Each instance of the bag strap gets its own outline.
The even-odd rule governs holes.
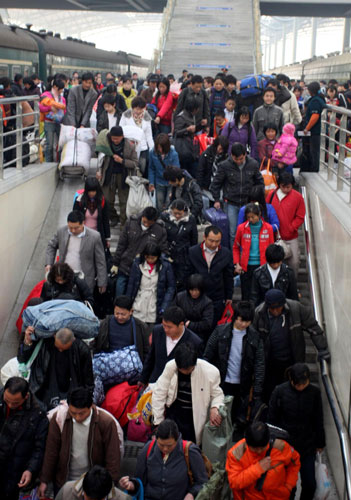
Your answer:
[[[134,345],[137,346],[136,339],[136,329],[135,320],[132,316],[131,320],[132,318],[132,325],[133,335]]]
[[[267,471],[263,473],[257,481],[255,487],[256,490],[261,491],[262,491],[263,485],[267,475],[268,471]],[[270,456],[274,443],[274,438],[270,438],[269,445],[269,446],[266,452],[265,457],[266,457]]]
[[[166,169],[167,167],[165,163],[161,157],[161,155],[157,154],[157,156],[163,168]]]
[[[182,440],[183,450],[184,455],[187,467],[188,470],[187,470],[189,478],[189,479],[191,486],[194,482],[193,475],[190,464],[189,453],[189,449],[192,443],[191,441]]]
[[[43,339],[40,339],[35,348],[31,356],[26,364],[27,368],[29,369],[35,360],[40,350],[43,343]]]
[[[146,458],[148,458],[151,452],[154,445],[155,445],[156,439],[154,438],[150,443],[147,451]]]
[[[270,199],[268,203],[271,204],[275,194],[276,194],[277,189],[273,191],[271,195]]]

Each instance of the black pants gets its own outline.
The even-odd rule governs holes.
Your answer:
[[[307,152],[309,159],[308,164],[301,165],[300,172],[319,172],[320,152],[320,135],[315,135],[305,138],[304,139],[304,151]]]
[[[241,403],[240,392],[240,384],[235,384],[224,382],[222,385],[222,390],[223,388],[224,395],[232,396],[234,397],[232,406],[231,411],[231,417],[232,423],[234,423]]]
[[[225,305],[225,299],[218,301],[213,301],[214,313],[213,325],[213,329],[215,328],[218,322],[221,318],[224,311]]]
[[[242,300],[250,300],[251,294],[251,289],[253,273],[259,266],[260,265],[248,265],[247,267],[247,271],[240,275],[241,286]]]
[[[285,373],[286,369],[294,363],[290,360],[282,361],[278,360],[268,359],[266,366],[266,370],[264,388],[264,401],[268,406],[270,397],[275,387],[285,382],[286,380]]]

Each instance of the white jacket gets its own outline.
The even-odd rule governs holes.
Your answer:
[[[142,122],[141,127],[138,127],[135,122],[132,115],[132,109],[129,109],[123,113],[119,125],[123,128],[126,126],[130,126],[135,127],[143,132],[140,143],[140,151],[143,151],[154,148],[154,143],[152,134],[151,119],[149,114],[146,110]]]
[[[210,408],[214,407],[218,408],[224,404],[224,395],[220,385],[220,375],[219,371],[216,367],[204,360],[198,359],[194,370],[191,374],[191,383],[192,397],[193,417],[196,440],[196,444],[200,445],[202,440],[202,435],[205,424],[208,418],[208,412]],[[153,389],[152,398],[152,410],[155,425],[159,425],[164,419],[165,406],[170,407],[177,397],[178,387],[178,371],[175,360],[172,360],[167,363],[163,372],[157,381]]]
[[[288,101],[284,102],[281,106],[283,113],[284,124],[288,123],[292,123],[295,125],[297,125],[301,123],[302,119],[301,113],[297,102],[295,94],[291,91],[289,90],[291,97]]]

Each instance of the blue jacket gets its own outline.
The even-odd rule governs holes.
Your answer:
[[[158,186],[168,186],[168,181],[163,180],[163,173],[165,169],[160,160],[160,155],[152,148],[149,153],[148,178],[151,185]],[[164,157],[163,163],[167,166],[175,166],[180,167],[179,159],[178,154],[173,145],[168,154]]]
[[[165,257],[161,257],[161,266],[159,270],[157,288],[157,316],[159,317],[162,313],[171,303],[175,294],[176,288],[176,284],[172,266],[166,259]],[[142,275],[139,265],[140,265],[140,257],[137,257],[134,261],[130,273],[126,295],[132,298],[134,302],[140,286]]]
[[[267,222],[273,227],[273,232],[277,232],[277,228],[279,231],[280,225],[279,220],[276,212],[273,206],[272,205],[267,203],[266,205],[267,209],[267,214],[268,218]],[[238,226],[244,222],[245,222],[245,210],[246,206],[244,206],[240,208],[238,216],[237,226]]]

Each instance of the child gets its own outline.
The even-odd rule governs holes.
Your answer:
[[[100,113],[98,118],[96,127],[98,134],[102,130],[107,129],[110,131],[112,128],[118,125],[121,117],[121,113],[116,107],[116,97],[110,94],[107,94],[102,97],[103,106],[104,110]]]
[[[271,225],[264,221],[261,216],[261,209],[258,204],[250,203],[245,207],[245,215],[246,221],[238,226],[233,247],[233,260],[236,273],[240,274],[242,300],[250,300],[252,279],[253,273],[259,266],[266,263],[265,251],[269,245],[274,243],[273,229]]]
[[[232,75],[228,75],[225,77],[226,85],[226,89],[229,96],[234,98],[235,99],[237,95],[236,87],[237,81],[236,77]]]
[[[223,111],[225,107],[225,101],[227,96],[227,92],[225,88],[225,82],[223,77],[217,76],[215,79],[213,88],[211,90],[209,101],[210,110],[211,118],[212,125],[217,111],[221,110]]]
[[[139,257],[134,260],[129,278],[126,296],[133,298],[133,313],[134,317],[143,321],[152,329],[153,325],[160,322],[164,311],[171,303],[175,295],[176,287],[172,266],[165,257],[161,257],[161,249],[153,241],[147,244]]]
[[[236,100],[234,97],[230,96],[229,96],[226,101],[225,103],[225,107],[224,111],[226,120],[229,122],[230,122],[234,121],[235,115]]]
[[[278,131],[276,125],[272,123],[267,123],[269,124],[265,125],[263,130],[264,132],[265,138],[258,142],[258,152],[259,158],[261,162],[265,159],[271,159],[273,150],[276,144],[277,136]]]
[[[292,123],[288,123],[284,125],[282,134],[278,140],[272,152],[272,159],[275,163],[279,170],[279,173],[286,171],[293,174],[293,166],[297,160],[296,155],[296,151],[298,146],[298,142],[294,136],[295,131],[295,127]]]
[[[218,110],[215,115],[213,127],[213,136],[215,140],[221,133],[224,127],[228,122],[228,121],[225,117],[225,112],[222,110]]]

